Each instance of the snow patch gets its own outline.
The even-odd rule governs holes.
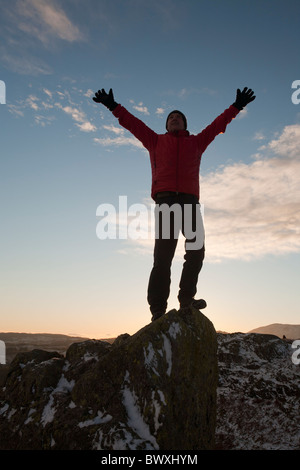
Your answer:
[[[92,419],[82,422],[78,423],[78,426],[81,428],[89,426],[103,424],[109,422],[112,418],[112,416],[108,414],[106,416],[104,411],[104,413],[98,411],[97,416]]]
[[[161,425],[162,427],[162,422],[159,422],[159,418],[161,411],[161,404],[155,398],[155,393],[157,392],[159,396],[161,402],[165,405],[166,405],[165,398],[163,392],[162,392],[158,390],[152,392],[152,397],[151,395],[154,411],[154,422],[155,430],[156,432]]]
[[[41,419],[41,423],[43,426],[44,427],[49,423],[53,421],[56,409],[54,407],[53,409],[54,398],[52,394],[51,393],[50,398],[47,404],[44,408]]]
[[[155,438],[151,434],[148,425],[144,421],[138,405],[138,399],[134,392],[126,385],[125,385],[123,389],[123,403],[125,407],[127,413],[128,419],[128,425],[144,440],[151,442],[155,450],[159,448]],[[129,374],[127,370],[124,381],[129,381]]]
[[[36,409],[32,408],[31,408],[28,413],[28,415],[26,421],[24,423],[25,425],[32,421],[33,421],[33,419],[31,415],[35,413],[36,411]]]
[[[143,348],[144,352],[144,355],[145,365],[149,368],[158,376],[159,376],[159,374],[156,369],[157,367],[157,361],[154,349],[152,343],[150,342],[147,347],[147,349]]]
[[[0,409],[0,415],[4,414],[8,410],[9,406],[7,403]]]
[[[168,339],[166,335],[162,334],[163,339],[164,343],[164,348],[166,357],[167,365],[168,365],[167,372],[166,372],[168,376],[170,376],[172,368],[172,349],[170,340]]]
[[[75,383],[74,379],[69,382],[65,377],[63,373],[55,389],[51,392],[48,403],[45,406],[42,414],[41,423],[44,427],[49,423],[53,421],[56,410],[55,406],[54,405],[54,398],[55,394],[60,393],[67,393],[71,392],[75,384]]]
[[[169,335],[174,339],[176,339],[177,335],[181,333],[181,328],[179,324],[174,322],[170,325],[170,327],[168,331]]]

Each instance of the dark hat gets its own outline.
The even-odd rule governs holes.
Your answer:
[[[166,128],[167,130],[167,126],[168,120],[171,114],[175,113],[179,113],[182,117],[184,122],[185,128],[186,131],[187,127],[187,120],[185,116],[181,111],[177,110],[172,110],[174,111],[170,112],[167,118],[166,123]]]

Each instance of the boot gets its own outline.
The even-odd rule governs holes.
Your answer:
[[[164,312],[155,312],[157,313],[153,313],[152,316],[151,320],[152,322],[158,319],[164,315]]]
[[[191,299],[193,300],[182,302],[180,304],[180,308],[185,308],[192,307],[198,310],[203,309],[208,305],[204,299],[195,300],[197,299]]]

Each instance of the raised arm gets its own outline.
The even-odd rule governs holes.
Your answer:
[[[157,134],[152,130],[143,122],[130,113],[127,109],[122,106],[115,101],[112,89],[111,88],[108,94],[102,89],[95,93],[95,97],[92,98],[96,103],[100,103],[107,107],[111,111],[112,111],[115,117],[118,118],[120,125],[132,133],[143,145],[147,150],[151,151],[155,147],[157,139]]]
[[[242,92],[238,88],[236,95],[236,99],[234,103],[220,115],[197,136],[199,140],[199,145],[201,154],[213,140],[218,135],[225,132],[227,126],[237,115],[244,107],[256,98],[253,91],[245,87]]]

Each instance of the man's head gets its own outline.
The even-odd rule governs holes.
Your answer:
[[[185,116],[181,111],[175,110],[168,115],[166,122],[166,128],[168,132],[175,132],[181,130],[186,130],[187,128],[187,121]]]

